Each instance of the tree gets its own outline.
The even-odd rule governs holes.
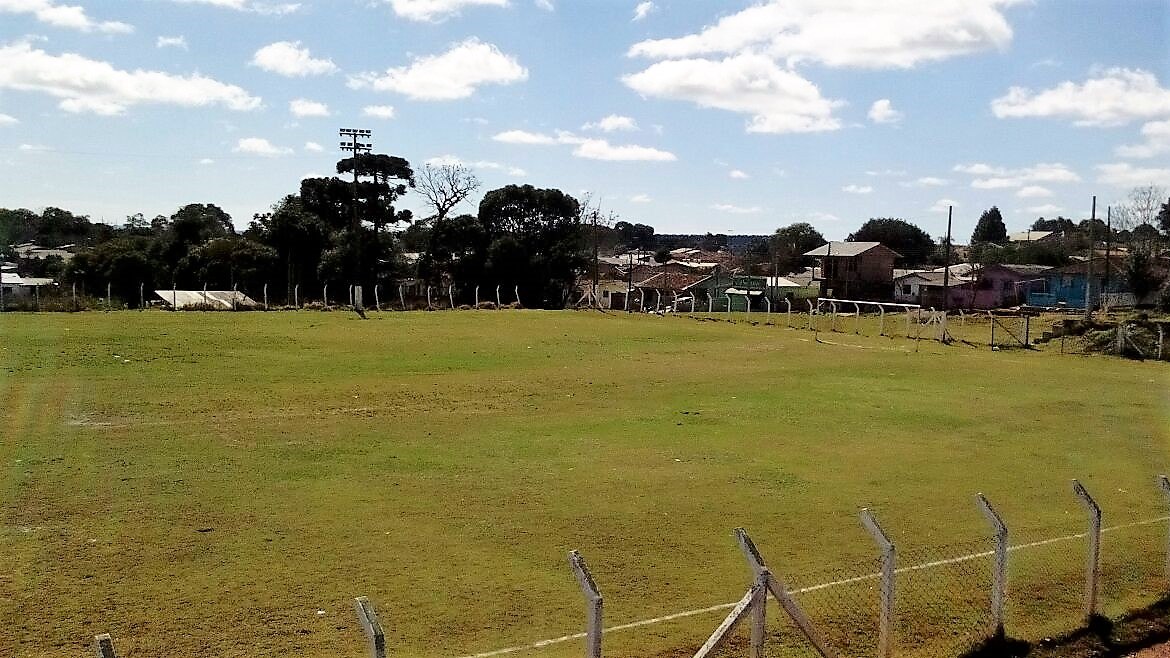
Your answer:
[[[649,225],[641,224],[633,224],[623,221],[619,221],[614,224],[614,229],[618,231],[622,241],[629,249],[636,249],[642,251],[649,251],[655,248],[655,229]]]
[[[664,247],[655,252],[654,257],[655,262],[664,265],[672,259],[670,248]]]
[[[919,264],[927,262],[935,251],[935,244],[931,236],[918,227],[904,220],[896,218],[874,218],[869,220],[858,230],[847,237],[848,241],[876,241],[900,254],[905,264]]]
[[[277,259],[277,252],[270,247],[244,237],[232,235],[227,237],[213,239],[194,249],[179,265],[179,269],[187,274],[190,280],[197,280],[210,287],[227,290],[237,288],[256,294],[262,289],[268,275]]]
[[[1142,224],[1157,224],[1161,208],[1167,197],[1166,190],[1156,185],[1147,185],[1133,188],[1129,193],[1126,200],[1117,206],[1114,216],[1113,226],[1119,230],[1131,230]]]
[[[458,164],[443,164],[436,167],[426,163],[416,177],[416,188],[434,211],[434,219],[443,220],[450,211],[464,201],[480,187],[480,181],[468,168]]]
[[[1072,220],[1059,216],[1057,218],[1051,219],[1039,218],[1031,225],[1031,230],[1036,231],[1042,231],[1057,232],[1066,234],[1076,230],[1076,225]]]
[[[301,196],[289,195],[273,207],[271,212],[255,216],[246,234],[251,239],[275,249],[276,262],[284,265],[273,269],[272,283],[285,289],[287,302],[292,303],[294,299],[294,287],[298,285],[317,289],[320,285],[318,270],[323,253],[332,246],[331,240],[332,230],[318,215],[307,210]]]
[[[432,223],[426,248],[419,260],[419,276],[432,283],[481,281],[486,263],[488,244],[487,234],[477,218],[467,214],[456,217],[437,219]]]
[[[1000,211],[995,205],[982,213],[977,223],[971,238],[971,244],[987,243],[1004,244],[1007,240],[1007,230]]]
[[[770,239],[769,243],[772,261],[779,273],[787,273],[794,272],[804,261],[804,254],[826,243],[822,234],[809,223],[801,222],[777,229]]]
[[[488,244],[482,282],[520,286],[526,296],[522,301],[531,306],[537,305],[547,308],[563,308],[576,277],[585,267],[580,219],[580,206],[576,199],[556,189],[537,189],[530,185],[510,185],[487,193],[480,204],[478,219]]]
[[[1157,227],[1164,233],[1170,236],[1170,199],[1167,202],[1162,204],[1159,212],[1157,216]]]
[[[1157,289],[1161,282],[1152,269],[1153,259],[1151,252],[1144,248],[1133,248],[1125,259],[1122,272],[1129,286],[1130,290],[1139,301],[1146,297],[1149,293]]]

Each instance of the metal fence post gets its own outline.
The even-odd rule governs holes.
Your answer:
[[[983,494],[979,493],[976,498],[981,510],[994,529],[995,548],[991,599],[994,637],[1001,639],[1005,636],[1004,613],[1006,597],[1006,577],[1008,538],[1008,529],[1002,518]]]
[[[355,608],[359,622],[368,639],[371,658],[386,658],[385,636],[374,607],[367,597],[363,596],[355,598]]]
[[[95,635],[94,647],[97,658],[117,658],[111,635],[107,634]]]
[[[896,548],[882,528],[869,508],[863,508],[860,512],[861,523],[871,535],[881,550],[881,595],[879,616],[878,655],[882,658],[888,658],[893,655],[892,629],[895,594],[896,562]]]
[[[1170,500],[1170,479],[1165,475],[1159,475],[1158,480],[1159,486],[1163,493]],[[1170,537],[1168,537],[1167,550],[1166,575],[1167,580],[1170,580]]]
[[[1085,507],[1089,517],[1089,525],[1088,536],[1089,542],[1086,571],[1085,619],[1088,623],[1097,613],[1100,566],[1100,539],[1102,523],[1102,515],[1100,507],[1081,483],[1073,479],[1073,490]]]
[[[603,598],[583,558],[577,550],[569,552],[569,563],[586,599],[586,607],[587,624],[586,635],[586,658],[600,658],[602,654],[603,612]]]

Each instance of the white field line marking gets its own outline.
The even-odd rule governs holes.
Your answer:
[[[604,628],[602,633],[609,633],[657,624],[688,617],[702,615],[735,607],[739,602],[734,602],[681,612]],[[467,655],[460,658],[489,658],[497,656],[541,649],[548,646],[585,638],[586,633],[577,633],[538,641],[530,644],[513,646],[482,653]],[[898,568],[895,573],[905,573],[965,562],[994,555],[994,550],[975,553]],[[879,579],[881,573],[873,573],[790,590],[791,594],[802,594],[838,586]],[[1008,547],[1009,552],[1038,547],[1066,541],[1085,538],[1088,534],[1083,532]],[[1139,521],[1102,528],[1102,533],[1155,524],[1170,521],[1170,515],[1147,520]]]

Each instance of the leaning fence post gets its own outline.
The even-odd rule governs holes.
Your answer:
[[[514,288],[514,293],[516,301],[517,306],[523,307],[522,303],[520,299],[519,291],[519,287],[517,284]]]
[[[328,309],[328,284],[323,285],[323,302],[324,308]]]
[[[376,284],[374,289],[375,303],[375,310],[379,312],[381,311],[380,304],[380,285]]]
[[[294,308],[300,309],[299,298],[299,283],[294,286]]]
[[[479,307],[479,293],[480,287],[478,284],[475,288],[474,296],[475,306],[477,310]]]
[[[371,658],[386,658],[385,637],[374,607],[367,597],[362,596],[355,599],[355,609],[360,623],[368,639]]]
[[[1099,506],[1081,483],[1074,479],[1073,484],[1074,493],[1080,498],[1089,516],[1089,529],[1088,533],[1089,543],[1086,570],[1086,587],[1085,612],[1086,622],[1091,621],[1097,612],[1098,587],[1099,583],[1100,539],[1102,523],[1102,514]]]
[[[109,634],[96,635],[94,645],[96,658],[117,658],[111,635]]]
[[[976,498],[981,510],[994,529],[995,533],[995,557],[991,597],[994,637],[1001,639],[1005,636],[1004,623],[1004,612],[1006,595],[1006,577],[1008,538],[1008,529],[1002,518],[983,494],[979,493]]]
[[[602,651],[602,632],[603,598],[583,558],[577,550],[569,552],[569,563],[586,599],[587,611],[586,658],[600,658]]]
[[[427,311],[432,310],[432,287],[428,285],[426,289],[427,305]]]
[[[456,309],[455,308],[453,296],[453,285],[449,285],[448,290],[449,302],[452,310]]]
[[[403,311],[406,311],[407,309],[405,302],[404,293],[404,285],[400,284],[398,288],[400,301],[401,306]]]
[[[738,544],[746,559],[755,579],[757,592],[752,604],[751,651],[752,658],[764,658],[764,647],[766,639],[766,622],[767,580],[769,573],[759,553],[754,544],[743,528],[737,528],[735,532]]]
[[[264,307],[265,311],[269,311],[268,289],[268,285],[269,284],[265,283],[263,289],[264,303]]]
[[[792,327],[791,315],[792,311],[792,305],[790,300],[786,297],[784,300],[786,304],[786,325],[789,329]]]
[[[861,522],[878,545],[882,553],[881,580],[881,602],[879,616],[878,654],[882,658],[887,658],[893,655],[892,629],[895,594],[896,560],[896,548],[879,524],[871,510],[863,508],[860,513]]]
[[[1169,500],[1170,498],[1170,479],[1165,475],[1159,475],[1158,478],[1159,485],[1164,495],[1166,495]],[[1169,581],[1170,579],[1170,538],[1168,538],[1167,549],[1166,576]]]

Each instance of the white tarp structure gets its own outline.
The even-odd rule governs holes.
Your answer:
[[[259,308],[260,304],[238,291],[200,291],[178,290],[156,290],[155,295],[176,310],[233,310]]]

